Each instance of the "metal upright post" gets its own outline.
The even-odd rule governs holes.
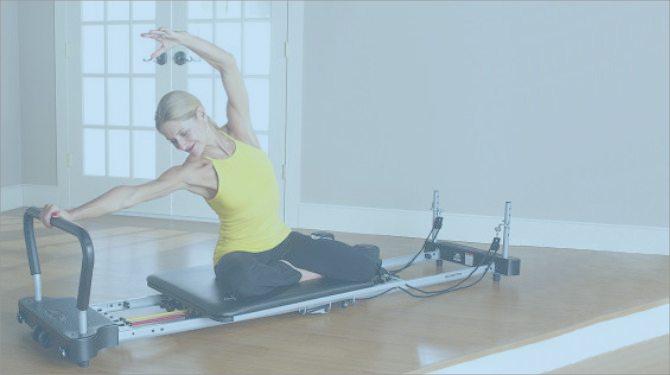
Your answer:
[[[508,259],[509,234],[510,226],[511,206],[511,202],[507,201],[505,204],[505,210],[503,224],[504,229],[502,243],[503,251],[502,255],[503,259]],[[493,278],[494,282],[499,282],[501,278],[499,273],[494,273]],[[499,230],[499,226],[497,230]]]
[[[42,299],[42,289],[41,274],[35,274],[34,276],[33,274],[34,293],[34,297],[35,301],[41,301]]]
[[[439,213],[439,190],[434,190],[433,195],[433,200],[431,208],[433,212],[433,221],[438,217]]]
[[[439,201],[439,190],[434,190],[433,195],[433,200],[432,204],[431,209],[433,213],[432,217],[432,221],[431,225],[432,229],[430,241],[433,242],[435,241],[437,236],[438,232],[435,227],[437,218],[440,216]]]
[[[511,202],[507,201],[505,205],[504,227],[503,240],[503,258],[508,260],[508,248],[509,244],[510,226],[511,206]]]

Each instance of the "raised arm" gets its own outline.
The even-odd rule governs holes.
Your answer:
[[[228,97],[227,109],[228,127],[231,135],[237,139],[260,149],[259,143],[250,121],[249,98],[242,76],[234,56],[228,52],[207,41],[183,31],[174,31],[161,27],[156,30],[151,30],[147,33],[140,34],[144,37],[151,38],[162,44],[150,57],[154,58],[165,52],[178,46],[182,45],[194,52],[208,63],[215,69],[220,72],[223,85]]]

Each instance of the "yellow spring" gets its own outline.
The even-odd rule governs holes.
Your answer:
[[[151,315],[140,317],[130,318],[124,319],[128,322],[131,322],[139,320],[143,320],[148,319],[162,317],[167,316],[174,315],[186,312],[188,310],[177,310],[179,311],[174,311],[170,312],[162,313]]]

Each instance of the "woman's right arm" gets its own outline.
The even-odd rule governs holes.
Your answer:
[[[43,207],[39,218],[46,227],[51,228],[50,220],[52,216],[59,216],[70,221],[78,221],[82,219],[102,216],[132,207],[138,204],[166,196],[175,191],[190,188],[186,178],[189,172],[188,167],[184,165],[173,167],[164,173],[158,178],[144,184],[133,186],[124,185],[115,187],[96,198],[78,207],[68,210],[64,210],[53,204],[48,204]]]

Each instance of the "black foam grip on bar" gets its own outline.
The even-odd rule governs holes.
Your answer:
[[[89,234],[84,228],[77,224],[59,217],[51,217],[51,225],[75,236],[78,240],[81,246],[82,252],[82,261],[78,291],[77,304],[77,309],[81,311],[87,311],[89,304],[94,262],[94,248]],[[34,229],[34,219],[39,219],[40,215],[40,210],[35,207],[29,207],[24,214],[24,234],[28,259],[31,273],[33,275],[41,273],[38,252],[36,244]]]
[[[35,213],[36,208],[32,207],[26,210],[24,214],[23,228],[27,254],[31,275],[41,274],[39,259],[37,251],[34,229],[34,217],[39,217],[39,212]]]

